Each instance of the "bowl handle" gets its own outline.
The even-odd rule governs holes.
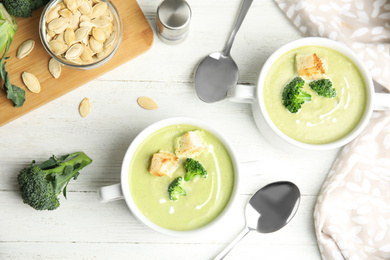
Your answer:
[[[390,94],[384,93],[375,93],[374,96],[374,110],[390,110]]]
[[[237,85],[228,90],[228,92],[227,97],[229,101],[239,103],[253,103],[255,99],[255,91],[256,87],[252,85],[247,85],[237,84]]]
[[[97,192],[98,194],[98,198],[100,202],[105,203],[117,200],[122,199],[124,198],[121,187],[122,186],[118,183],[119,184],[109,185],[111,186],[106,186],[99,188]]]

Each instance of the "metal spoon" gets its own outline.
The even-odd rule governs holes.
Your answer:
[[[268,233],[276,231],[285,226],[294,216],[298,208],[300,200],[300,192],[297,186],[290,182],[283,181],[279,182],[275,182],[267,185],[256,192],[251,198],[245,209],[246,221],[246,226],[232,242],[219,254],[213,259],[216,260],[223,259],[232,248],[250,231],[255,230],[261,233]]]
[[[237,19],[228,41],[223,51],[212,53],[203,59],[199,64],[195,72],[194,81],[196,91],[199,98],[203,101],[209,103],[222,100],[226,98],[228,90],[237,84],[239,72],[236,64],[230,55],[230,51],[235,37],[246,15],[253,0],[243,0]]]

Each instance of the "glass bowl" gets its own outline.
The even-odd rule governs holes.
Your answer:
[[[117,51],[122,38],[123,30],[122,21],[118,10],[111,1],[107,0],[102,0],[98,1],[107,3],[107,7],[111,12],[113,16],[112,23],[113,21],[114,27],[112,33],[115,34],[115,39],[109,52],[105,56],[100,59],[96,59],[89,63],[85,62],[81,64],[61,57],[53,52],[49,46],[49,43],[47,35],[46,16],[49,10],[56,5],[64,1],[62,0],[52,0],[47,4],[42,12],[39,23],[39,33],[42,44],[51,57],[58,61],[60,64],[73,69],[86,70],[94,69],[103,65],[109,61],[113,57]]]

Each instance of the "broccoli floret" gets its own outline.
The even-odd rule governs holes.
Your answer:
[[[186,181],[190,181],[196,177],[205,178],[207,178],[207,172],[203,166],[200,162],[191,158],[187,158],[184,167],[185,168],[187,172],[184,177],[185,182]]]
[[[18,17],[30,17],[33,9],[32,8],[32,1],[30,0],[4,0],[3,3],[7,11],[12,15]]]
[[[177,178],[173,180],[168,189],[169,199],[174,201],[178,200],[178,197],[181,196],[186,196],[186,192],[181,186],[183,179],[182,177],[177,177]]]
[[[45,5],[50,1],[48,0],[4,0],[3,3],[7,11],[12,15],[18,17],[31,17],[32,15],[32,11],[37,9]]]
[[[322,79],[313,81],[308,85],[320,96],[331,98],[336,97],[337,93],[335,88],[332,87],[332,82],[328,79]]]
[[[36,161],[33,161],[30,167],[21,170],[17,178],[23,202],[38,210],[53,210],[59,207],[60,203],[59,202],[58,196],[62,191],[66,199],[66,189],[69,182],[72,178],[75,179],[79,176],[79,170],[91,163],[92,161],[87,155],[81,152],[77,152],[71,154],[65,155],[59,158],[53,155],[50,159],[38,165],[34,165]]]
[[[35,10],[41,7],[46,5],[50,0],[31,0],[31,4],[32,10]]]
[[[304,83],[305,83],[303,79],[299,77],[295,77],[291,82],[287,84],[282,93],[282,95],[283,105],[292,113],[296,113],[300,110],[302,105],[306,102],[311,100],[311,95],[307,93],[303,90]]]

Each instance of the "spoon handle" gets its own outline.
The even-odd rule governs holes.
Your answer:
[[[222,53],[226,57],[230,55],[230,51],[235,37],[251,5],[253,1],[254,0],[243,0],[241,7],[234,26],[229,39]]]
[[[232,242],[222,251],[213,259],[215,260],[220,260],[224,258],[232,249],[250,230],[247,226],[246,228],[242,230]]]

